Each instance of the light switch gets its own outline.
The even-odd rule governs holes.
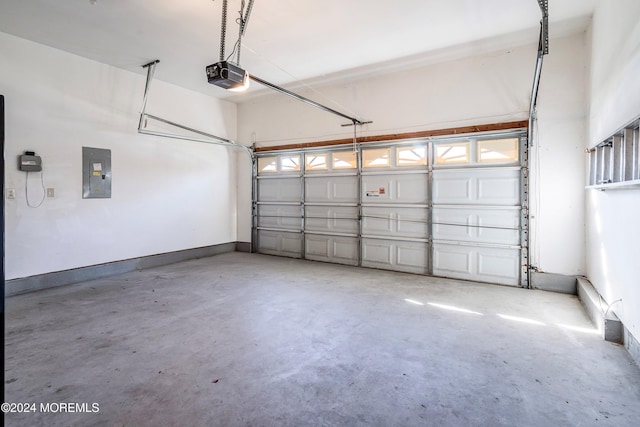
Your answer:
[[[12,188],[8,188],[6,191],[6,195],[7,199],[15,199],[16,197],[16,190]]]

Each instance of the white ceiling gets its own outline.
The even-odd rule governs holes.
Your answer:
[[[516,34],[520,42],[536,43],[540,17],[537,0],[255,0],[243,43],[241,65],[251,73],[276,84],[285,85],[301,81],[319,81],[383,69],[396,61],[415,62],[430,55],[440,55],[447,50],[467,46],[467,51],[482,44],[477,41],[506,39]],[[143,73],[141,65],[160,58],[156,78],[217,97],[228,97],[230,93],[206,83],[205,66],[218,60],[219,52],[222,0],[96,0],[94,5],[90,0],[0,0],[0,31],[12,34],[120,68]],[[550,35],[583,30],[598,0],[549,0]],[[236,19],[242,0],[229,0],[227,50],[228,55],[237,37]],[[244,95],[233,95],[230,99],[239,103]]]

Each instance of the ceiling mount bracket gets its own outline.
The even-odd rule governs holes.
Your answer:
[[[541,21],[541,27],[539,45],[539,51],[543,52],[545,55],[549,53],[549,46],[548,23],[548,0],[537,0],[541,11],[542,16]]]
[[[373,121],[355,121],[355,120],[351,122],[353,123],[341,124],[342,128],[343,127],[360,126],[373,123]]]
[[[237,143],[231,140],[186,126],[177,123],[157,116],[146,113],[146,108],[151,82],[153,78],[157,64],[161,61],[155,60],[141,66],[147,69],[147,74],[145,87],[138,128],[138,133],[142,134],[204,143],[228,146],[240,148],[247,152],[252,159],[254,158],[253,150],[249,147]],[[148,119],[163,123],[172,127],[190,132],[200,137],[195,137],[165,132],[154,131],[145,129],[145,124]]]

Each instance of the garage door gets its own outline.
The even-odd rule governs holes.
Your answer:
[[[359,223],[358,190],[359,182],[357,170],[357,153],[351,150],[336,150],[329,152],[305,152],[304,197],[304,254],[306,259],[352,265],[359,265]]]
[[[294,152],[264,152],[259,154],[256,178],[256,248],[258,252],[320,261],[526,287],[526,234],[523,208],[526,204],[524,154],[526,143],[523,131],[498,134],[372,144],[353,147],[324,148]]]
[[[258,168],[261,172],[258,176],[256,188],[257,200],[256,218],[257,230],[257,251],[263,253],[298,258],[302,258],[302,195],[301,158],[300,154],[272,157],[262,157],[257,160]]]
[[[362,163],[361,179],[362,183],[362,261],[361,266],[424,274],[429,274],[429,174],[427,158],[428,144],[421,140],[410,145],[401,145],[361,149]]]
[[[521,235],[522,197],[522,171],[519,162],[520,137],[482,139],[476,138],[434,144],[433,192],[432,205],[433,247],[433,275],[483,281],[511,285],[520,285],[522,254]]]

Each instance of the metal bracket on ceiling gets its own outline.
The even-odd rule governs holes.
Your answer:
[[[544,55],[548,54],[549,50],[548,19],[548,0],[537,0],[542,15],[540,24],[539,47],[537,57],[532,92],[530,100],[529,119],[529,144],[533,144],[533,124],[535,120],[535,115],[537,103],[537,98],[541,73],[543,60]]]
[[[548,22],[548,0],[537,0],[541,11],[542,16],[541,21],[541,27],[539,45],[539,50],[542,54],[546,55],[549,51],[549,45]]]
[[[249,147],[237,143],[231,140],[186,126],[177,123],[157,116],[146,113],[146,108],[151,82],[153,78],[157,64],[161,61],[155,60],[141,66],[147,69],[147,74],[145,87],[138,128],[138,133],[143,134],[169,138],[199,142],[217,145],[222,145],[240,148],[247,152],[253,160],[254,155],[253,150]],[[193,137],[165,132],[153,131],[144,128],[148,119],[163,123],[173,127],[193,133],[202,137]],[[205,136],[207,139],[200,138]]]
[[[356,123],[355,119],[352,123],[342,124],[341,125],[342,127],[361,126],[365,124],[370,124],[374,122],[372,121],[357,121]]]

